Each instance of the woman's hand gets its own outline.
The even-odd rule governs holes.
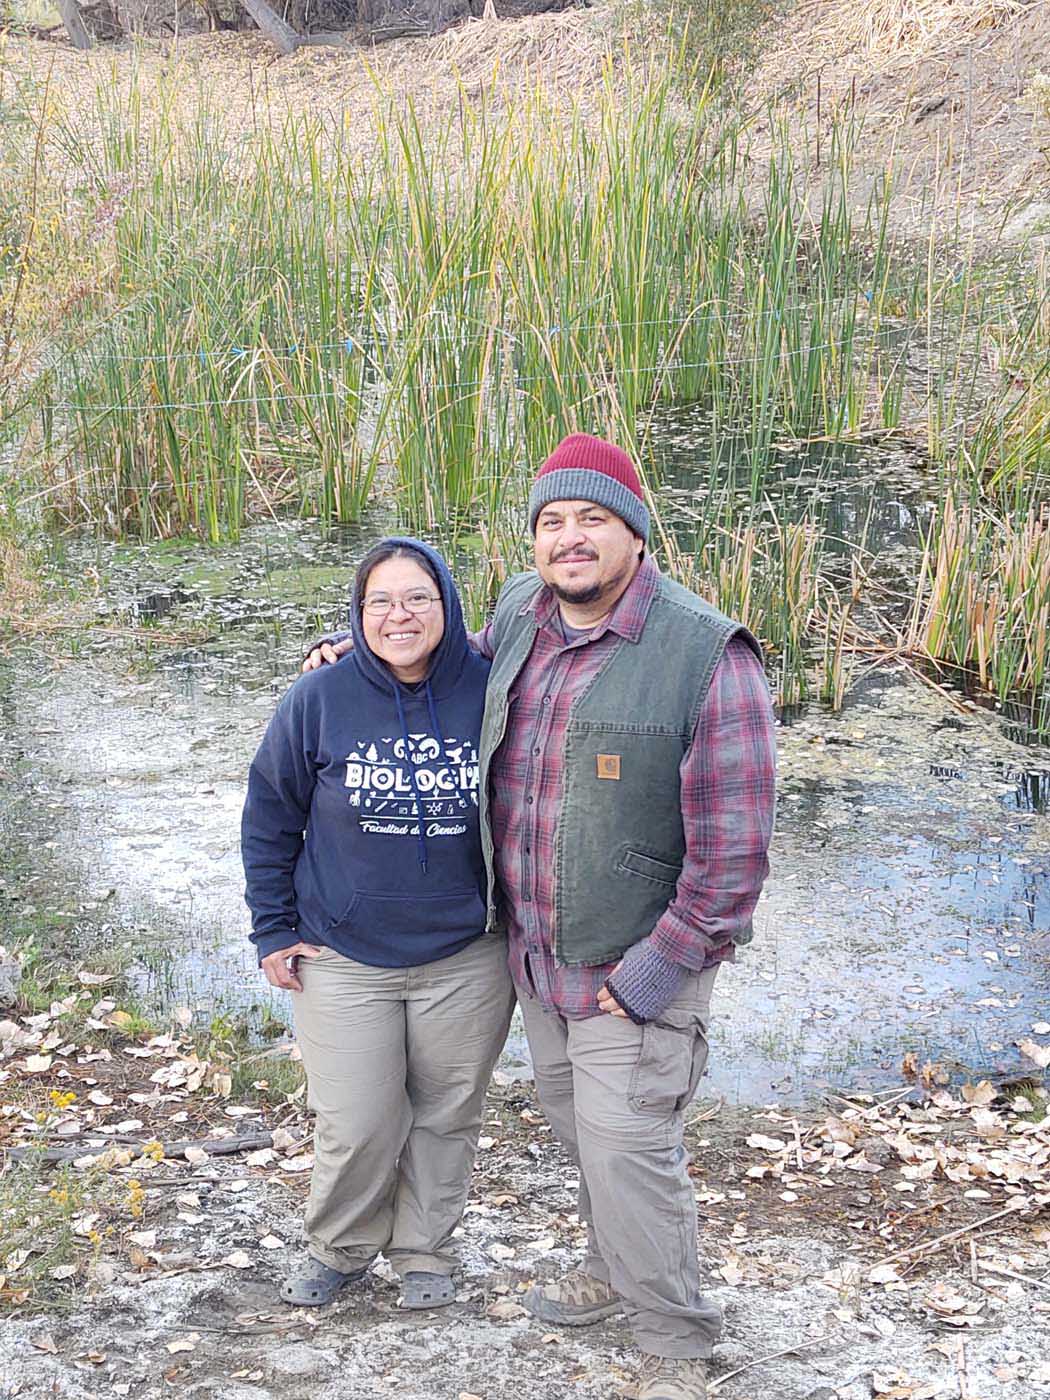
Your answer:
[[[302,664],[301,669],[303,673],[318,669],[324,664],[334,664],[339,661],[344,654],[353,649],[353,643],[352,638],[348,637],[341,641],[335,642],[322,642],[311,650]]]
[[[260,964],[268,981],[272,986],[293,991],[302,991],[302,985],[296,973],[296,964],[299,957],[314,958],[322,951],[316,946],[300,942],[290,947],[280,949],[264,957]]]

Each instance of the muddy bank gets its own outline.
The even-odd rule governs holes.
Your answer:
[[[575,1211],[575,1173],[550,1137],[525,1085],[494,1091],[459,1247],[463,1263],[456,1303],[447,1310],[407,1315],[398,1308],[398,1287],[382,1261],[366,1282],[321,1311],[287,1310],[276,1301],[276,1287],[296,1245],[307,1174],[281,1153],[256,1166],[229,1159],[194,1168],[171,1160],[144,1175],[148,1207],[122,1252],[109,1246],[54,1314],[8,1319],[0,1332],[3,1396],[80,1400],[113,1395],[155,1400],[171,1393],[256,1400],[358,1400],[377,1395],[410,1395],[415,1400],[509,1400],[526,1389],[539,1400],[631,1394],[634,1360],[628,1330],[616,1320],[583,1331],[553,1330],[529,1320],[514,1299],[531,1280],[555,1275],[578,1260],[583,1237]],[[702,1215],[700,1240],[705,1287],[723,1308],[727,1326],[711,1367],[721,1392],[738,1400],[868,1400],[874,1393],[916,1400],[995,1395],[1014,1400],[1050,1393],[1046,1295],[1037,1282],[1049,1263],[1047,1226],[1039,1223],[1039,1188],[1030,1181],[1003,1190],[999,1183],[975,1202],[943,1176],[914,1185],[891,1150],[872,1163],[889,1128],[922,1137],[926,1109],[906,1120],[859,1105],[846,1113],[862,1137],[856,1171],[834,1158],[831,1134],[849,1126],[727,1110],[689,1130]],[[797,1128],[804,1169],[796,1172],[790,1122]],[[963,1232],[955,1250],[936,1247],[953,1228]],[[973,1123],[936,1125],[947,1140]],[[898,1269],[873,1269],[904,1251]],[[1027,1148],[1039,1151],[1032,1125]]]

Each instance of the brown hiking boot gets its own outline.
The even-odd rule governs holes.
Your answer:
[[[638,1400],[706,1400],[707,1394],[706,1375],[707,1368],[706,1361],[700,1358],[666,1358],[643,1353],[640,1370],[640,1383],[638,1391]]]
[[[547,1323],[571,1326],[585,1326],[623,1311],[623,1302],[609,1285],[579,1270],[573,1270],[557,1281],[532,1286],[521,1298],[521,1304],[531,1315]]]

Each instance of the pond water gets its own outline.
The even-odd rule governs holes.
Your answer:
[[[803,1101],[829,1085],[859,1089],[895,1082],[907,1050],[966,1074],[1027,1073],[1016,1048],[1050,1001],[1050,819],[1046,817],[1050,762],[1012,742],[989,715],[958,713],[912,676],[890,671],[870,674],[839,717],[811,711],[782,732],[781,801],[771,877],[758,912],[755,941],[719,979],[710,1071],[703,1091],[743,1102]],[[161,1006],[188,1005],[203,1016],[275,1005],[255,971],[243,901],[237,826],[248,764],[278,697],[294,676],[305,642],[345,614],[350,571],[366,542],[396,526],[391,515],[378,512],[358,530],[325,530],[308,522],[269,522],[220,550],[185,542],[143,548],[80,542],[67,546],[56,571],[98,577],[100,622],[114,629],[132,620],[158,627],[128,664],[127,642],[100,632],[78,640],[72,661],[52,670],[30,655],[15,659],[6,689],[5,736],[18,752],[20,781],[35,791],[34,819],[86,902],[104,902],[110,922],[135,939],[142,983]],[[784,471],[784,496],[802,503],[821,491],[827,527],[844,548],[863,537],[884,553],[914,548],[926,505],[915,465],[898,454],[842,453],[836,462],[814,451]],[[689,494],[697,491],[698,455],[683,443],[669,443],[666,476],[685,530]],[[516,1030],[504,1056],[507,1073],[527,1072],[527,1052]]]
[[[830,559],[846,557],[860,545],[885,562],[921,547],[922,532],[931,516],[928,475],[919,456],[898,446],[891,449],[844,443],[774,444],[772,467],[754,481],[747,466],[748,445],[739,439],[715,437],[701,407],[676,407],[654,413],[652,442],[660,476],[659,501],[682,544],[690,548],[702,497],[712,493],[727,494],[735,499],[741,519],[754,509],[788,523],[809,518],[819,523]]]

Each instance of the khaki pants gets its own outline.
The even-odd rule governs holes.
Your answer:
[[[683,1109],[693,1095],[707,1060],[706,1031],[716,967],[688,977],[684,988],[656,1022],[643,1026],[606,1014],[573,1021],[543,1010],[524,988],[518,992],[535,1072],[539,1099],[556,1135],[580,1166],[579,1215],[589,1228],[585,1272],[612,1285],[621,1296],[639,1348],[664,1357],[708,1357],[721,1329],[720,1309],[702,1296],[699,1285],[696,1202],[683,1141]]]
[[[296,1033],[308,1079],[308,1101],[315,1113],[315,1160],[304,1226],[309,1253],[321,1262],[345,1272],[368,1265],[381,1250],[397,1271],[421,1270],[450,1275],[457,1263],[449,1247],[465,1203],[490,1072],[505,1040],[514,1001],[503,938],[485,936],[451,957],[418,967],[386,969],[356,963],[329,949],[298,963],[303,992],[292,994]]]

